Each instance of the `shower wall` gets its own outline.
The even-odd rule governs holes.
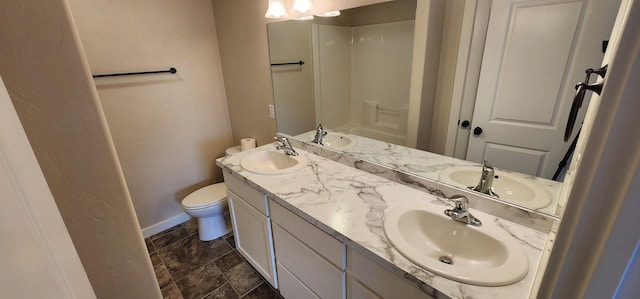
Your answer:
[[[316,107],[320,107],[321,113],[316,115],[318,122],[329,128],[334,128],[350,122],[351,117],[350,113],[351,107],[351,92],[352,88],[351,81],[352,41],[353,37],[352,28],[344,26],[313,25],[314,41],[314,57],[316,57],[314,65],[314,82],[316,91],[315,95]]]
[[[319,91],[316,95],[316,107],[321,106],[320,122],[331,128],[355,128],[362,127],[368,129],[356,131],[377,131],[386,133],[378,136],[394,135],[400,136],[400,140],[406,140],[407,117],[406,113],[409,102],[409,93],[412,57],[414,20],[351,27],[326,25],[314,25],[314,36],[317,61],[314,65],[317,75],[315,81],[316,87]],[[363,113],[364,107],[374,107],[373,113]],[[397,142],[398,138],[394,138],[393,142]]]
[[[404,106],[408,106],[412,57],[414,20],[354,27],[353,31],[351,99],[351,119],[362,123],[361,107],[365,101],[376,102],[382,107],[396,109]]]

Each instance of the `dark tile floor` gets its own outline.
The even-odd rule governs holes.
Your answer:
[[[205,242],[199,240],[197,232],[197,219],[193,219],[150,237],[145,240],[160,288],[165,299],[197,299],[232,298],[260,299],[265,298],[282,298],[277,291],[272,288],[235,249],[234,236],[230,234],[211,241]]]

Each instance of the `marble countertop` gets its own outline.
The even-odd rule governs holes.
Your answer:
[[[529,258],[529,272],[523,280],[511,285],[500,287],[486,287],[464,284],[436,275],[417,266],[401,255],[390,243],[384,234],[383,225],[384,216],[393,208],[408,204],[415,204],[426,201],[447,209],[450,205],[447,200],[336,162],[296,148],[301,155],[308,157],[308,165],[296,172],[288,175],[271,176],[255,174],[244,170],[240,165],[240,160],[256,151],[276,149],[270,144],[231,156],[218,159],[217,164],[248,184],[329,234],[344,242],[384,267],[413,283],[427,292],[432,288],[451,298],[527,298],[532,288],[548,234],[546,234],[508,221],[477,210],[472,210],[473,214],[483,221],[494,221],[522,245]]]
[[[440,172],[451,167],[462,166],[476,166],[481,167],[481,164],[433,153],[364,137],[347,133],[337,132],[355,140],[355,145],[342,149],[337,150],[355,158],[377,164],[391,170],[403,172],[418,177],[440,182],[446,184],[460,188],[459,186],[442,181],[440,177]],[[550,215],[555,215],[558,208],[558,201],[562,186],[562,183],[542,178],[502,169],[496,168],[497,170],[507,172],[513,175],[532,182],[539,186],[547,192],[551,199],[551,203],[547,206],[543,208],[530,210]],[[302,141],[307,144],[306,148],[319,145],[310,143],[316,131],[311,131],[299,135],[293,136],[294,139]],[[326,130],[331,134],[332,130]]]

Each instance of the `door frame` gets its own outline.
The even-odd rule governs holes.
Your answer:
[[[620,43],[611,50],[610,68],[599,100],[593,95],[584,125],[590,128],[580,139],[569,171],[576,173],[570,177],[574,184],[569,193],[569,198],[537,297],[544,298],[623,298],[630,293],[639,294],[640,290],[637,279],[640,274],[640,266],[638,262],[638,248],[640,232],[637,227],[637,215],[640,211],[640,202],[637,195],[640,191],[640,134],[636,132],[637,114],[640,109],[640,85],[636,84],[640,79],[640,25],[640,1],[623,0],[621,11],[626,10],[626,14],[616,21],[613,34],[620,36]],[[592,109],[591,105],[598,105],[597,109]]]
[[[461,32],[456,64],[455,74],[451,99],[451,107],[448,120],[444,155],[465,160],[469,134],[467,131],[465,144],[457,144],[459,133],[463,133],[465,129],[460,128],[458,121],[467,120],[472,121],[473,112],[479,80],[482,61],[492,1],[465,0]],[[463,154],[456,154],[461,152],[455,149],[460,146],[464,146]]]

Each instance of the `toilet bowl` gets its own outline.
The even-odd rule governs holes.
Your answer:
[[[230,231],[230,227],[225,219],[225,214],[228,210],[226,187],[225,183],[219,183],[206,186],[191,193],[182,200],[182,205],[184,212],[198,219],[198,229],[199,239],[203,241],[210,241],[226,234]]]
[[[226,149],[225,151],[225,155],[228,156],[230,156],[237,153],[241,152],[241,147],[239,144],[238,146],[234,146]]]
[[[223,182],[203,187],[186,196],[182,201],[182,207],[185,213],[198,219],[198,229],[199,239],[203,241],[210,241],[226,234],[231,230],[229,221],[226,221],[225,216],[228,212],[227,196],[226,191],[226,186]],[[240,146],[235,146],[226,149],[225,154],[228,156],[241,152]]]

